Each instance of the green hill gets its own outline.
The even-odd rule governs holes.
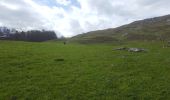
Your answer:
[[[126,25],[120,26],[120,27],[103,30],[94,31],[83,34],[81,34],[71,38],[70,40],[72,41],[76,41],[84,43],[105,42],[110,42],[124,40],[149,40],[147,41],[156,40],[160,40],[160,38],[164,38],[166,40],[170,39],[170,15],[166,15],[166,16],[157,17],[153,18],[136,21]]]

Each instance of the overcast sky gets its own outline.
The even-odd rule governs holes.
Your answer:
[[[33,29],[46,29],[55,30],[58,34],[63,35],[67,37],[73,36],[79,34],[90,31],[95,30],[110,28],[116,27],[136,20],[141,19],[170,14],[170,0],[0,0],[0,26],[4,26],[11,27],[24,30]]]

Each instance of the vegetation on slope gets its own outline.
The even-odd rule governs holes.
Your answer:
[[[109,42],[111,37],[113,39],[112,41],[118,40],[122,41],[120,40],[143,40],[141,41],[145,40],[150,41],[155,40],[159,40],[163,38],[165,40],[170,40],[170,15],[166,15],[166,16],[157,17],[143,20],[137,21],[117,28],[109,29],[104,30],[94,31],[87,33],[76,36],[70,39],[70,41],[79,41],[77,42],[86,41],[99,41],[98,38],[97,39],[94,37],[106,38],[110,38],[108,40]],[[108,41],[106,40],[105,40],[106,42]]]

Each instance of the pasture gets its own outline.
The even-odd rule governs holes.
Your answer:
[[[6,41],[0,41],[0,100],[170,100],[170,48],[162,48],[162,44],[158,42],[129,42],[118,45],[110,43],[110,44],[88,44],[69,43],[65,45],[61,42],[53,42],[55,41],[47,42],[36,43],[28,42]],[[132,47],[139,47],[148,49],[148,52],[144,53],[134,53],[126,51],[115,51],[112,49],[123,46]]]

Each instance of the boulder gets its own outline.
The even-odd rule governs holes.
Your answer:
[[[129,49],[125,47],[122,47],[114,49],[115,50],[125,50]]]
[[[146,52],[146,49],[138,48],[129,48],[128,51],[131,52]]]
[[[148,50],[141,48],[131,48],[123,47],[119,47],[121,48],[112,49],[115,50],[123,51],[136,52],[146,52]]]

